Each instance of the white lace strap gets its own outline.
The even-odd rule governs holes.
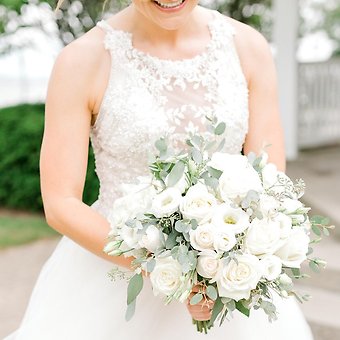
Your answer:
[[[103,30],[103,31],[107,33],[112,32],[115,30],[104,20],[100,20],[102,21],[97,22],[97,26]]]

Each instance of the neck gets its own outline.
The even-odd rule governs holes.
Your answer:
[[[140,41],[146,40],[153,44],[160,44],[173,46],[177,45],[178,41],[191,36],[200,34],[204,30],[206,29],[205,25],[202,25],[202,21],[206,20],[204,14],[202,16],[201,8],[198,6],[193,10],[188,18],[186,18],[185,23],[175,29],[167,29],[150,20],[141,13],[136,8],[132,3],[129,9],[131,21],[131,30],[134,36]]]

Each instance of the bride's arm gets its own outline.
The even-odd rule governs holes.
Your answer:
[[[131,259],[126,259],[122,257],[112,257],[105,254],[102,250],[106,242],[106,237],[110,229],[108,221],[93,209],[82,202],[82,198],[87,166],[89,136],[94,88],[95,76],[100,66],[98,55],[95,48],[89,49],[88,44],[81,41],[73,43],[62,51],[57,60],[51,75],[46,103],[44,135],[40,155],[40,167],[41,189],[46,220],[49,225],[62,234],[67,236],[96,255],[122,266],[130,267]]]
[[[283,131],[280,118],[277,79],[276,69],[268,43],[262,35],[253,29],[246,25],[233,21],[238,33],[235,37],[237,47],[240,57],[242,66],[247,78],[249,91],[249,129],[244,146],[244,153],[247,154],[252,151],[259,153],[263,147],[270,144],[265,150],[268,154],[270,162],[276,164],[279,170],[284,171],[286,166],[284,146],[284,140]]]

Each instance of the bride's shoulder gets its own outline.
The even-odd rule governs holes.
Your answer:
[[[235,44],[242,63],[248,78],[249,78],[251,73],[255,72],[259,72],[269,64],[273,64],[273,57],[270,45],[265,36],[255,29],[249,25],[243,23],[228,16],[224,16],[224,19],[232,26],[235,33],[234,38]]]

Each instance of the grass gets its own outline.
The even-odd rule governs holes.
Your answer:
[[[0,249],[2,249],[10,247],[24,244],[41,239],[55,237],[59,235],[55,230],[48,226],[43,216],[24,216],[2,215],[0,218]]]

